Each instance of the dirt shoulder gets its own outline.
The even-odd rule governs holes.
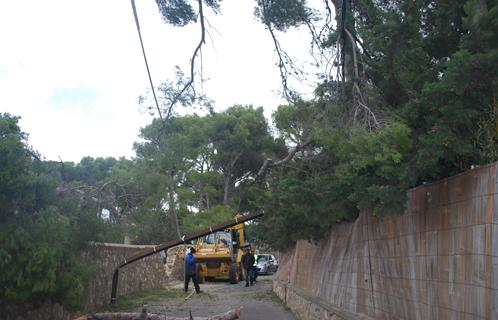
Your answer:
[[[199,294],[192,294],[189,299],[185,299],[191,291],[180,297],[167,298],[148,303],[147,311],[151,313],[162,314],[172,316],[188,316],[190,311],[195,316],[209,316],[224,313],[231,309],[242,307],[241,319],[245,320],[268,319],[296,320],[295,316],[287,309],[284,306],[272,291],[272,280],[270,276],[260,276],[257,281],[253,286],[245,287],[245,282],[240,282],[234,285],[227,282],[207,282],[200,285],[203,292]],[[172,285],[175,288],[183,289],[183,284],[179,282]],[[189,290],[193,290],[191,282]],[[141,308],[134,311],[140,312]]]

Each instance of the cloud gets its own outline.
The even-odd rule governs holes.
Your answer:
[[[89,0],[85,1],[65,0],[0,1],[0,30],[9,31],[0,33],[0,91],[2,95],[0,111],[20,115],[22,129],[30,134],[29,141],[46,159],[79,161],[83,156],[133,156],[132,145],[138,138],[139,129],[151,121],[151,117],[142,112],[137,104],[138,96],[145,93],[149,84],[132,12],[129,1],[115,0]],[[215,27],[209,29],[209,36],[197,69],[208,80],[203,86],[205,93],[216,102],[217,111],[235,104],[252,104],[265,107],[267,117],[282,100],[277,93],[281,86],[271,40],[262,25],[254,21],[252,16],[254,1],[222,1],[222,16],[216,16],[208,12],[209,23]],[[155,1],[136,1],[143,38],[155,86],[164,80],[174,78],[174,66],[179,65],[188,73],[191,55],[199,39],[199,26],[193,25],[182,28],[172,28],[161,21]]]
[[[55,87],[53,95],[49,99],[49,104],[57,108],[67,109],[68,108],[80,108],[86,111],[90,111],[94,104],[97,98],[97,90],[91,87],[82,85],[75,87]]]

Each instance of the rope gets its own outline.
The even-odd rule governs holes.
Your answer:
[[[157,110],[158,110],[159,116],[162,122],[162,120],[163,120],[161,112],[159,107],[158,102],[156,95],[149,68],[144,47],[140,29],[139,21],[135,4],[135,0],[131,0],[131,3],[135,20],[138,33],[142,50],[146,67],[148,76],[150,83]]]

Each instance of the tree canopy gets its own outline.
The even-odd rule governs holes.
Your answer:
[[[360,212],[367,211],[379,216],[404,212],[406,190],[420,184],[444,178],[475,166],[498,160],[498,35],[498,2],[489,0],[440,0],[406,1],[333,0],[320,2],[323,7],[312,7],[307,0],[256,0],[254,15],[267,29],[274,42],[284,95],[289,101],[273,111],[272,126],[263,114],[263,108],[246,105],[230,106],[220,113],[209,107],[206,115],[177,115],[172,109],[175,104],[211,104],[206,97],[194,90],[195,67],[187,78],[179,69],[177,83],[166,81],[160,92],[166,117],[155,118],[140,131],[140,140],[134,144],[135,159],[96,158],[84,157],[79,163],[44,161],[27,143],[27,136],[18,125],[18,117],[0,114],[0,241],[0,267],[7,272],[0,275],[0,298],[21,302],[52,300],[76,308],[89,273],[80,263],[78,254],[89,241],[115,241],[142,244],[159,243],[233,217],[236,213],[262,209],[266,215],[251,227],[252,235],[273,248],[284,249],[298,239],[318,240],[336,223],[355,219]],[[277,39],[281,32],[291,32],[295,27],[311,32],[310,50],[332,66],[324,73],[312,99],[304,100],[290,86],[287,77],[298,69]],[[192,66],[204,40],[206,8],[217,14],[222,14],[222,2],[213,0],[156,0],[165,22],[178,26],[201,23],[201,40],[192,57]]]
[[[263,207],[268,213],[264,219],[274,222],[261,224],[267,231],[281,225],[280,233],[260,232],[264,236],[272,233],[267,239],[270,243],[290,243],[299,237],[316,239],[335,222],[356,217],[361,210],[369,210],[379,216],[403,211],[406,190],[414,186],[446,177],[478,165],[497,160],[498,123],[497,86],[497,1],[476,0],[378,1],[359,0],[325,1],[318,6],[306,0],[287,1],[259,0],[255,3],[254,15],[266,28],[274,41],[278,67],[281,71],[283,91],[290,103],[274,112],[274,121],[278,130],[276,138],[287,144],[288,151],[266,159],[257,180],[267,172],[262,183],[250,186],[254,196],[249,202],[256,207]],[[288,77],[299,70],[278,40],[279,32],[291,32],[295,27],[310,31],[311,53],[328,56],[335,66],[322,76],[324,83],[317,83],[315,98],[304,102],[289,86]],[[205,18],[200,9],[208,2],[197,1],[199,10],[192,10],[192,22],[202,23]],[[294,233],[294,225],[310,226]],[[283,242],[282,234],[293,234]],[[216,13],[222,12],[222,7],[216,6]],[[191,3],[186,0],[174,3]]]

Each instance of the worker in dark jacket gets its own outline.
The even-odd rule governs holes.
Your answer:
[[[189,253],[185,256],[185,267],[184,288],[185,292],[189,291],[188,290],[188,286],[191,278],[194,285],[196,293],[200,293],[201,291],[198,283],[197,274],[196,257],[195,259],[194,253],[196,252],[195,248],[191,248]]]
[[[254,281],[254,261],[255,263],[254,255],[249,252],[251,251],[247,249],[242,257],[242,265],[245,271],[246,285],[244,286],[248,287],[250,283],[251,287],[252,286]]]

